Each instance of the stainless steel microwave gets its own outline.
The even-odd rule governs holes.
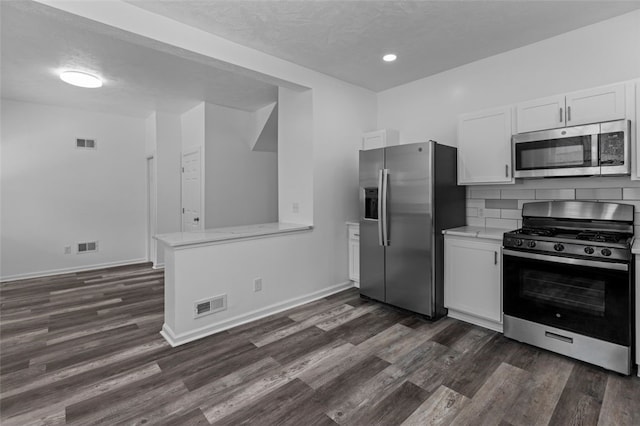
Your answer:
[[[532,178],[601,175],[630,175],[630,151],[629,147],[630,121],[626,120],[619,120],[594,124],[518,134],[512,137],[514,160],[514,178]]]

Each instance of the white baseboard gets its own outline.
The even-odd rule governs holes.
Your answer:
[[[476,325],[498,332],[503,333],[503,324],[499,323],[462,312],[450,309],[448,309],[448,317],[456,319]]]
[[[155,269],[164,269],[165,265],[164,263],[156,263],[158,264],[153,264],[152,268]]]
[[[320,299],[335,293],[354,287],[353,281],[348,281],[308,294],[275,304],[256,310],[216,323],[200,328],[180,334],[176,334],[165,322],[160,333],[171,346],[175,347],[219,332],[250,322]]]
[[[122,266],[148,262],[147,258],[141,258],[139,259],[135,259],[124,261],[112,262],[74,267],[42,271],[0,277],[0,282],[37,278],[56,275],[60,275],[79,272],[83,272],[111,267]]]

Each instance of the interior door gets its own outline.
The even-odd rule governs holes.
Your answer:
[[[432,277],[433,266],[432,181],[432,172],[433,145],[428,143],[395,146],[387,148],[385,154],[385,166],[388,171],[388,245],[386,249],[386,302],[393,305],[429,316],[433,316],[434,299]]]
[[[385,262],[385,252],[380,240],[379,203],[379,195],[380,174],[384,165],[384,149],[361,150],[359,155],[360,211],[360,294],[381,301],[385,301],[385,284],[384,280]]]
[[[182,231],[197,231],[203,228],[203,221],[201,218],[201,159],[200,149],[183,154],[182,161]]]

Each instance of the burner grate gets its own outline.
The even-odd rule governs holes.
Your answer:
[[[614,233],[593,231],[583,231],[577,234],[576,239],[590,241],[599,242],[616,243],[625,237],[625,236],[618,233]]]
[[[554,228],[548,228],[528,227],[524,227],[517,231],[518,234],[530,235],[535,236],[544,236],[549,237],[553,236],[557,234],[557,230]]]

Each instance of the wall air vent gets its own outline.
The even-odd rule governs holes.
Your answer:
[[[194,303],[194,318],[197,318],[211,314],[222,311],[227,309],[227,295],[225,294],[223,295],[217,296],[209,299],[198,301]]]
[[[93,241],[91,242],[82,242],[77,244],[77,252],[78,254],[83,253],[93,252],[97,252],[98,248],[98,243],[97,241]]]
[[[89,149],[97,149],[97,142],[95,139],[91,139],[77,138],[76,141],[76,148]]]

